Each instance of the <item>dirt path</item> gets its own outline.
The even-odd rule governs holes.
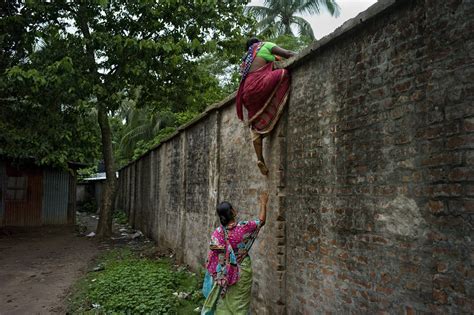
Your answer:
[[[74,281],[84,273],[91,260],[101,251],[97,242],[83,236],[78,236],[72,228],[42,228],[28,231],[10,230],[8,235],[0,235],[0,314],[38,314],[65,313],[64,300],[67,291]],[[78,218],[84,220],[90,232],[96,223],[94,219]]]

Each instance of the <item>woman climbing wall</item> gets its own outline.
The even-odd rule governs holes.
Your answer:
[[[251,38],[247,43],[247,52],[243,58],[243,62],[241,66],[241,73],[242,77],[236,100],[237,114],[240,120],[244,120],[243,107],[247,108],[248,118],[248,122],[251,130],[253,143],[258,160],[257,164],[262,174],[267,176],[268,170],[264,161],[262,147],[263,137],[270,133],[276,124],[281,114],[288,97],[290,84],[290,79],[288,70],[284,69],[274,69],[274,61],[278,60],[279,56],[288,58],[294,55],[294,52],[279,47],[275,44],[270,42],[263,42],[255,38]]]

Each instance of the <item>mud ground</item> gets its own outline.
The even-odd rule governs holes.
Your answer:
[[[97,256],[104,246],[94,238],[85,237],[84,234],[95,230],[97,219],[88,215],[78,214],[77,222],[83,227],[80,234],[75,227],[45,227],[30,229],[6,229],[0,230],[0,314],[65,314],[65,299],[69,289],[74,282],[86,272],[93,258]]]

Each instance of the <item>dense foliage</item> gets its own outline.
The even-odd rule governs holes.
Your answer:
[[[249,19],[242,14],[246,1],[215,1],[210,6],[208,1],[108,1],[35,1],[2,3],[1,21],[2,33],[0,37],[2,52],[0,85],[2,106],[0,112],[0,153],[16,158],[33,156],[39,164],[43,163],[66,166],[67,160],[87,161],[97,158],[100,147],[107,177],[104,186],[98,235],[109,236],[114,195],[117,187],[115,153],[120,151],[113,147],[123,140],[114,135],[124,119],[118,111],[125,103],[137,109],[147,107],[148,112],[160,119],[162,113],[184,113],[185,117],[198,112],[221,95],[216,91],[220,84],[211,74],[203,69],[199,59],[212,54],[223,56],[241,45],[243,31]],[[135,151],[123,158],[130,159]],[[141,140],[152,141],[154,137]]]
[[[53,29],[49,29],[45,34],[48,38],[48,42],[35,35],[35,23],[41,23],[41,20],[34,22],[32,17],[24,12],[27,8],[18,1],[8,1],[0,3],[0,155],[16,158],[34,158],[36,163],[67,167],[67,161],[94,161],[99,155],[99,141],[100,137],[94,113],[82,105],[82,90],[83,80],[74,69],[74,60],[62,53],[63,46]]]
[[[165,113],[191,117],[225,95],[223,86],[210,70],[217,56],[236,60],[235,51],[240,49],[243,31],[249,21],[242,13],[246,1],[218,2],[211,6],[205,1],[192,1],[185,4],[180,1],[143,1],[139,2],[101,1],[95,3],[62,1],[46,2],[35,1],[27,2],[14,1],[2,3],[1,70],[0,85],[1,89],[0,152],[15,157],[34,156],[39,163],[65,164],[66,160],[86,160],[98,158],[100,137],[95,108],[104,108],[110,118],[120,116],[117,111],[125,103],[134,108],[147,108],[147,113],[158,119]],[[176,126],[180,122],[176,119],[162,128]],[[134,152],[127,152],[126,158],[131,158]]]

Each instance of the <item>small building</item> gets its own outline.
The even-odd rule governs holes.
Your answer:
[[[33,163],[33,160],[26,159],[13,162],[6,158],[0,157],[0,226],[29,226],[52,225],[70,225],[75,224],[76,198],[76,180],[75,171],[80,165],[77,163],[70,163],[69,166],[73,171],[67,171],[46,166],[38,166]]]
[[[85,211],[94,212],[98,211],[98,205],[100,205],[101,198],[104,184],[106,179],[106,173],[104,172],[94,174],[96,175],[89,177],[82,180],[78,181],[77,186],[76,198],[79,211]],[[95,210],[91,209],[92,204]]]

